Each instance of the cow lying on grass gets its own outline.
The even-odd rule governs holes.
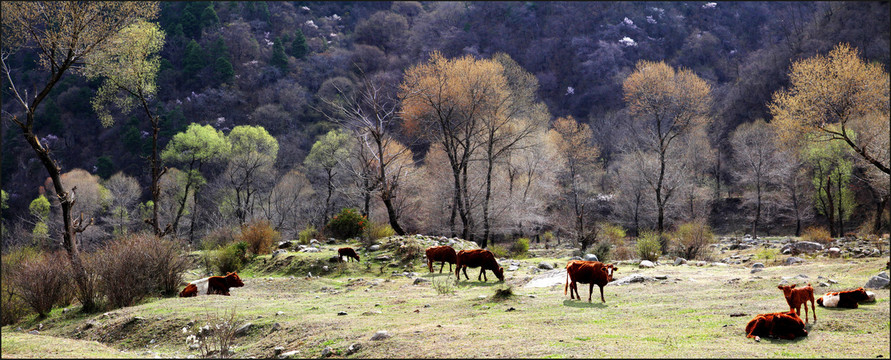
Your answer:
[[[854,290],[843,291],[839,292],[829,292],[817,299],[817,304],[823,307],[832,308],[836,307],[843,308],[848,308],[855,309],[859,307],[858,303],[869,301],[870,297],[864,289],[861,287]]]
[[[485,270],[491,270],[500,281],[504,281],[503,268],[498,265],[494,255],[491,251],[483,249],[475,249],[471,250],[462,250],[456,253],[456,277],[460,280],[460,273],[463,268],[466,280],[470,280],[466,272],[467,267],[475,268],[480,266],[481,270],[478,280],[487,281]]]
[[[360,260],[360,258],[353,248],[349,247],[338,248],[338,260],[341,261],[345,255],[347,257],[347,261],[350,261],[351,258],[356,260],[358,263]]]
[[[224,276],[213,276],[193,281],[194,282],[189,283],[179,295],[181,297],[191,297],[199,295],[211,295],[213,294],[230,296],[229,289],[232,287],[241,287],[245,285],[234,271]]]
[[[756,341],[760,341],[760,338],[766,336],[789,340],[799,337],[803,337],[809,335],[805,328],[805,324],[793,309],[788,312],[781,312],[756,315],[746,326],[746,330],[747,338],[755,338]]]
[[[599,285],[602,303],[605,303],[603,292],[603,287],[608,283],[613,281],[613,274],[616,269],[613,264],[606,265],[600,262],[594,261],[570,260],[566,267],[567,277],[566,284],[564,288],[564,296],[568,287],[571,299],[581,299],[577,289],[577,283],[585,283],[589,284],[589,297],[588,301],[591,302],[594,284]]]
[[[447,246],[438,246],[427,248],[425,253],[426,253],[428,268],[430,272],[433,272],[433,262],[441,262],[439,273],[441,273],[446,262],[450,264],[450,273],[452,270],[452,264],[457,263],[457,255],[455,251],[452,247],[445,245]]]
[[[808,312],[807,301],[811,302],[811,308],[814,312],[813,317],[816,322],[816,314],[814,302],[814,293],[810,283],[806,286],[798,289],[795,288],[796,284],[790,285],[779,285],[778,289],[782,290],[785,298],[791,310],[795,310],[800,318],[801,310],[801,306],[804,305],[805,315],[804,319],[807,324],[808,320]]]

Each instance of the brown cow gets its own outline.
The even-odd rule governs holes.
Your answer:
[[[188,284],[179,295],[181,297],[191,297],[199,295],[209,295],[213,294],[230,296],[229,288],[234,287],[241,287],[245,285],[235,271],[223,276],[213,276],[196,280]]]
[[[485,274],[485,270],[491,270],[500,281],[504,281],[503,268],[498,265],[494,255],[491,251],[483,249],[475,249],[471,250],[462,250],[456,253],[456,275],[460,280],[460,272],[463,268],[466,280],[470,280],[466,272],[467,267],[475,268],[480,266],[481,270],[478,280],[488,281]]]
[[[447,246],[439,246],[431,247],[426,249],[426,254],[429,272],[433,272],[433,263],[437,261],[441,261],[441,265],[439,273],[441,273],[446,262],[450,264],[450,273],[452,270],[452,264],[457,263],[457,255],[455,251],[452,247],[445,245]]]
[[[805,315],[804,319],[807,324],[808,320],[808,314],[807,301],[811,301],[811,308],[814,312],[813,317],[816,322],[816,314],[814,302],[814,294],[810,282],[806,287],[795,289],[796,284],[788,285],[779,285],[778,289],[782,290],[785,298],[791,310],[795,310],[800,318],[801,306],[804,305]]]
[[[564,296],[568,287],[571,299],[581,299],[577,287],[577,283],[589,283],[589,302],[591,302],[593,291],[593,285],[599,285],[602,303],[605,303],[603,292],[603,287],[608,283],[613,281],[613,273],[617,270],[614,264],[606,264],[596,261],[571,260],[567,264],[566,268],[567,276],[566,284],[564,288]]]
[[[859,307],[858,303],[868,301],[869,297],[866,291],[861,287],[854,290],[843,291],[839,292],[829,292],[817,299],[817,304],[823,307],[831,307],[850,308],[855,309]]]
[[[346,256],[348,262],[352,258],[354,258],[358,263],[360,260],[360,258],[353,248],[349,247],[338,248],[338,261],[342,261],[343,257]]]
[[[788,312],[781,312],[756,315],[746,326],[746,330],[747,338],[755,338],[756,341],[760,341],[760,337],[769,336],[784,339],[791,340],[797,337],[807,336],[808,332],[805,329],[805,324],[793,309]]]

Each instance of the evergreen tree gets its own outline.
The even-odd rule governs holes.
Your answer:
[[[277,67],[283,71],[287,71],[287,57],[284,50],[284,46],[283,46],[280,38],[276,37],[274,41],[273,48],[272,58],[270,60],[269,64]]]
[[[209,27],[218,25],[220,22],[219,18],[212,4],[210,4],[205,8],[201,11],[200,18],[200,25],[202,29]]]
[[[198,43],[193,38],[187,45],[185,51],[183,62],[183,75],[188,78],[187,81],[192,79],[205,65],[205,55],[204,51]]]
[[[307,44],[306,39],[304,35],[300,29],[297,29],[295,33],[295,37],[291,44],[290,51],[290,55],[291,55],[298,59],[302,59],[308,54],[310,49]]]
[[[104,155],[97,158],[96,169],[97,167],[96,174],[103,179],[108,179],[114,172],[115,168],[114,164],[109,156]]]
[[[199,23],[197,17],[190,12],[189,11],[185,11],[180,19],[180,24],[184,35],[191,38],[199,38],[201,33],[201,28]]]
[[[235,73],[230,61],[223,57],[218,57],[215,62],[215,73],[220,83],[229,83],[234,77]]]
[[[209,45],[207,52],[209,59],[216,59],[220,57],[230,60],[230,56],[228,47],[222,37],[223,36],[218,36],[216,40]]]

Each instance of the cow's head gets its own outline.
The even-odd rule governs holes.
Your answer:
[[[777,288],[783,291],[785,297],[790,297],[792,293],[792,289],[794,289],[797,284],[793,284],[791,285],[778,285],[778,287]]]
[[[614,281],[613,275],[616,270],[617,272],[617,267],[613,264],[606,264],[608,265],[604,265],[603,269],[605,272],[607,276],[607,282],[611,282]]]
[[[854,300],[858,302],[865,301],[869,299],[869,297],[866,291],[861,287],[851,291],[854,297]]]
[[[495,274],[499,281],[504,281],[504,272],[503,267],[498,267],[497,271],[494,271]]]
[[[229,273],[227,273],[226,277],[225,275],[226,282],[229,287],[240,287],[244,286],[244,284],[240,278],[237,273],[233,272]]]

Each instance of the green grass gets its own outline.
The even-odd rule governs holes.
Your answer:
[[[135,358],[142,357],[135,353],[121,351],[95,341],[87,341],[77,340],[60,337],[9,332],[4,330],[2,334],[2,342],[0,346],[3,358]]]
[[[876,290],[878,301],[855,310],[829,310],[817,307],[818,321],[809,323],[810,337],[791,341],[766,339],[758,343],[745,337],[744,326],[755,314],[785,310],[788,306],[776,286],[783,278],[806,274],[815,287],[818,275],[839,281],[831,288],[816,288],[818,293],[862,286],[866,279],[883,269],[886,258],[846,260],[818,258],[796,266],[770,266],[752,275],[747,266],[711,267],[671,266],[643,269],[628,265],[619,265],[618,278],[637,273],[650,276],[668,274],[668,281],[605,287],[606,304],[600,303],[596,285],[592,303],[569,299],[563,293],[563,284],[542,288],[522,287],[533,275],[526,270],[541,261],[565,263],[565,258],[534,258],[522,261],[518,271],[506,273],[506,285],[495,281],[492,275],[486,283],[476,281],[477,270],[467,271],[472,280],[459,280],[452,295],[440,295],[430,283],[412,286],[412,279],[390,275],[394,270],[401,274],[402,268],[377,269],[381,264],[363,256],[363,263],[349,263],[325,276],[309,278],[290,271],[298,260],[311,267],[313,261],[327,260],[334,252],[313,254],[292,253],[291,264],[251,264],[243,277],[246,287],[231,289],[232,296],[158,299],[132,307],[110,311],[110,316],[54,312],[45,320],[43,334],[106,347],[117,358],[149,350],[167,357],[184,357],[198,353],[187,348],[180,329],[193,319],[201,323],[207,313],[236,307],[241,318],[254,324],[253,330],[236,340],[236,357],[271,357],[275,346],[285,346],[285,351],[300,350],[299,357],[318,357],[327,345],[344,357],[371,358],[462,358],[475,357],[498,358],[684,357],[820,357],[829,354],[841,357],[889,357],[889,290]],[[31,335],[14,332],[15,325],[2,328],[3,356],[22,356],[22,341]],[[510,284],[514,295],[506,299],[494,300],[495,290]],[[54,354],[33,343],[29,356],[50,357]],[[94,357],[86,347],[71,347],[75,352],[64,357]],[[369,339],[378,330],[386,330],[393,336],[380,342]],[[359,342],[363,346],[356,354],[345,356],[347,346]],[[425,265],[418,261],[414,270],[420,276],[430,278]],[[98,325],[85,331],[78,331],[91,318]],[[587,300],[587,286],[579,286],[581,296]],[[127,321],[137,315],[146,321],[131,323]],[[265,268],[284,269],[268,273],[261,271]],[[748,315],[740,317],[728,316],[739,311]],[[271,331],[274,323],[280,323],[281,330]],[[370,271],[364,261],[371,261]]]

